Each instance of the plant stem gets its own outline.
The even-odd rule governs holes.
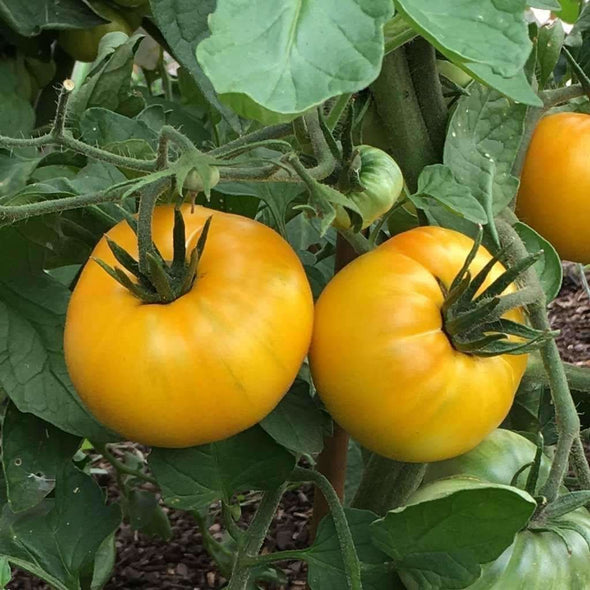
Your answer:
[[[257,557],[248,558],[244,559],[244,563],[250,567],[252,567],[269,564],[279,561],[293,560],[304,560],[307,554],[306,550],[299,549],[297,550],[287,550],[255,556]]]
[[[136,477],[154,485],[158,485],[156,479],[148,475],[127,466],[116,458],[109,450],[106,444],[96,443],[92,442],[93,446],[103,455],[116,470],[117,472],[135,477]]]
[[[333,131],[341,117],[349,102],[351,98],[352,94],[350,93],[346,93],[337,97],[329,113],[326,118],[326,125],[330,131]]]
[[[247,531],[247,540],[244,546],[239,549],[235,560],[231,578],[226,590],[247,590],[251,572],[247,563],[251,558],[257,556],[262,546],[267,532],[284,492],[286,485],[284,484],[276,489],[265,493],[260,503],[256,513]]]
[[[67,111],[67,104],[69,95],[74,89],[74,84],[72,80],[66,79],[61,86],[58,98],[55,117],[50,134],[54,137],[57,138],[64,136],[65,123]]]
[[[436,55],[434,47],[426,40],[422,38],[418,38],[407,46],[406,51],[410,73],[420,108],[437,160],[442,161],[444,144],[446,136],[446,132],[448,113],[436,64]]]
[[[352,503],[352,507],[370,510],[382,516],[388,511],[404,504],[421,483],[426,469],[426,463],[401,463],[372,453],[366,465],[361,482]]]
[[[222,515],[225,527],[232,538],[239,544],[243,536],[243,530],[239,527],[235,521],[231,512],[231,506],[226,502],[222,500]]]
[[[572,447],[571,456],[573,466],[581,489],[586,490],[590,490],[590,468],[587,461],[584,447],[581,440],[580,436],[577,436],[574,440]]]
[[[281,124],[260,129],[240,137],[208,152],[207,153],[212,156],[223,156],[227,152],[233,151],[235,149],[253,143],[270,139],[277,139],[291,135],[292,135],[292,126],[289,124]]]
[[[152,232],[152,218],[154,209],[158,198],[169,184],[169,179],[165,178],[146,187],[143,191],[139,202],[137,231],[138,243],[138,258],[139,270],[148,277],[150,275],[147,255],[153,251]]]
[[[308,173],[317,180],[321,180],[329,176],[334,170],[336,165],[336,161],[327,143],[323,132],[320,125],[318,111],[315,109],[304,115],[304,118],[317,162],[316,166],[308,170]]]
[[[408,65],[405,47],[401,47],[385,57],[380,75],[369,88],[374,100],[375,109],[380,125],[386,134],[387,150],[401,167],[406,183],[412,192],[416,191],[418,177],[424,166],[437,162],[437,156],[424,121]]]
[[[226,578],[230,576],[231,572],[224,563],[218,558],[220,554],[224,554],[228,559],[232,557],[232,552],[226,547],[215,539],[209,530],[206,520],[197,510],[191,512],[192,515],[196,522],[201,535],[203,546],[209,555],[215,562],[221,574]]]
[[[325,475],[339,498],[343,499],[346,476],[349,434],[333,421],[333,435],[324,438],[324,447],[317,459],[317,470]],[[357,253],[351,244],[339,233],[337,237],[334,269],[336,273],[357,257]],[[319,523],[328,512],[329,508],[325,498],[316,491],[314,498],[314,503],[312,517],[309,525],[310,537],[314,539]]]
[[[361,573],[360,563],[354,542],[340,498],[328,479],[318,471],[300,468],[295,468],[291,480],[294,481],[306,482],[311,481],[321,491],[327,502],[334,524],[339,542],[345,569],[345,574],[350,590],[362,590]]]
[[[553,401],[555,409],[558,440],[548,479],[544,485],[541,492],[551,503],[557,496],[568,467],[570,452],[574,441],[579,437],[580,421],[570,392],[566,374],[554,339],[549,339],[541,346],[540,353],[550,386]],[[537,289],[539,293],[537,302],[528,306],[529,317],[532,327],[545,332],[550,331],[550,325],[547,314],[545,297],[534,269],[530,268],[523,274],[524,284]],[[506,219],[498,218],[496,222],[502,246],[508,247],[507,254],[509,261],[513,264],[527,257],[528,253],[518,234]]]

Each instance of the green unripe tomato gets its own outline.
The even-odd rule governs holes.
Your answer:
[[[74,29],[62,31],[59,36],[58,41],[61,47],[72,57],[78,61],[87,62],[91,62],[95,60],[97,56],[100,41],[105,34],[112,32],[122,32],[128,35],[132,34],[132,28],[124,17],[116,10],[101,2],[93,2],[92,6],[102,16],[112,21],[89,29]]]
[[[459,67],[451,62],[446,60],[436,60],[438,73],[445,77],[459,86],[464,87],[471,82],[473,78]]]
[[[186,190],[197,192],[201,192],[203,189],[203,183],[201,177],[195,169],[193,169],[189,173],[185,179],[183,187]],[[220,179],[219,169],[214,166],[209,167],[210,173],[210,189],[217,185]]]
[[[364,189],[360,192],[353,191],[347,194],[348,198],[355,203],[360,210],[363,217],[363,229],[367,227],[391,208],[399,197],[403,189],[404,182],[402,173],[396,162],[384,151],[369,145],[362,145],[357,148],[359,152],[361,162],[359,174],[359,180]],[[346,210],[342,206],[336,205],[336,217],[332,224],[338,229],[349,229],[351,225],[351,220]]]

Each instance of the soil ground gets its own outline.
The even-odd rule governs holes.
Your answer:
[[[122,525],[117,538],[117,559],[114,573],[105,590],[209,590],[222,588],[226,581],[220,575],[203,548],[196,524],[191,515],[184,512],[169,510],[169,516],[171,521],[173,534],[171,541],[166,542],[134,532],[128,525]],[[590,299],[583,286],[576,268],[566,265],[563,286],[559,296],[549,307],[553,328],[561,331],[557,339],[564,360],[578,364],[590,366]],[[305,547],[308,541],[306,525],[311,514],[313,490],[308,486],[286,493],[267,540],[266,549],[270,551]],[[9,590],[50,590],[48,586],[18,570],[8,586]],[[305,588],[305,566],[299,563],[286,565],[285,572],[290,580],[285,588],[296,590]],[[116,485],[112,474],[105,474],[99,482],[107,489],[110,499],[117,496]],[[256,496],[244,509],[244,518],[248,518],[254,510]],[[214,535],[221,535],[220,525],[214,525],[211,529]]]

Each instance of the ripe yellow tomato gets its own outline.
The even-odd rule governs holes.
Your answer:
[[[365,447],[381,455],[405,462],[430,462],[457,456],[473,448],[503,420],[510,407],[526,365],[526,355],[479,357],[457,351],[444,331],[441,310],[444,298],[438,279],[448,288],[462,266],[473,244],[471,239],[455,231],[436,227],[419,227],[398,235],[346,266],[326,287],[317,303],[310,357],[312,375],[319,394],[333,418]],[[481,247],[470,268],[473,274],[479,271],[492,257]],[[483,289],[502,273],[503,267],[497,262],[484,284]],[[513,310],[504,316],[520,323],[524,320],[521,310]]]
[[[58,39],[59,45],[72,57],[78,61],[87,62],[91,62],[95,60],[97,56],[99,43],[103,36],[112,32],[122,32],[130,36],[133,31],[132,28],[125,18],[116,10],[107,5],[102,2],[93,2],[92,5],[102,16],[111,22],[88,29],[69,29],[61,32]]]
[[[543,118],[535,129],[525,160],[517,199],[516,212],[520,218],[553,244],[562,258],[586,264],[590,263],[590,169],[588,158],[590,151],[590,115],[578,113],[559,113]]]
[[[74,290],[67,312],[64,345],[66,362],[72,382],[84,403],[99,421],[129,439],[160,447],[185,447],[224,439],[257,423],[273,409],[291,385],[309,348],[313,321],[313,298],[303,267],[290,245],[271,229],[248,218],[189,206],[181,208],[186,226],[187,253],[194,248],[207,217],[214,216],[192,290],[169,304],[145,304],[109,276],[93,259],[87,263]],[[153,222],[153,239],[165,259],[172,259],[173,206],[156,207]],[[136,237],[125,221],[112,228],[106,235],[136,257]],[[91,255],[111,265],[117,265],[104,237]]]

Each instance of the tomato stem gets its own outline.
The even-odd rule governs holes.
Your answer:
[[[329,507],[336,531],[342,555],[348,587],[352,590],[362,590],[361,573],[360,563],[354,542],[339,495],[325,476],[319,472],[301,468],[295,468],[290,481],[299,482],[306,482],[311,481],[322,493]]]
[[[585,457],[579,457],[579,448],[581,443],[576,443],[580,436],[580,422],[570,390],[565,370],[555,340],[551,338],[543,342],[540,352],[550,386],[553,401],[555,409],[558,439],[548,478],[541,491],[550,503],[556,498],[568,468],[570,453],[575,442],[577,448],[576,457],[579,461],[575,464],[580,482],[590,482],[590,468]],[[533,327],[542,331],[551,331],[546,309],[546,300],[534,268],[526,269],[523,277],[526,284],[538,290],[539,294],[538,301],[528,306],[530,320]],[[499,217],[497,225],[502,244],[508,245],[508,255],[516,262],[527,257],[528,253],[518,234],[507,220]]]

